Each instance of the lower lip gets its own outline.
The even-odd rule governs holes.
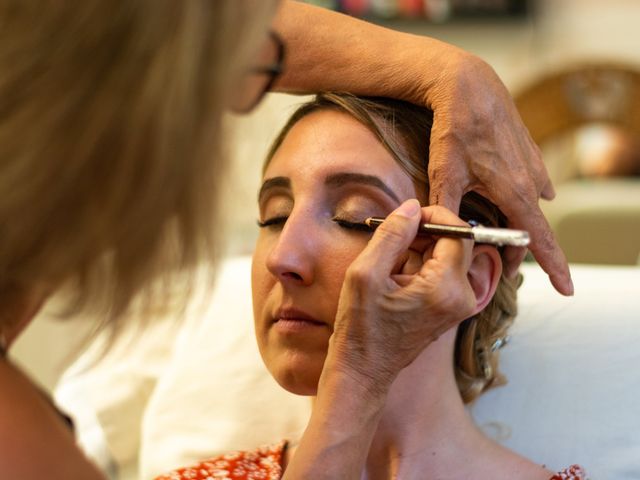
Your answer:
[[[314,322],[309,321],[301,319],[278,319],[274,324],[274,328],[283,333],[306,333],[311,332],[315,330],[321,329],[325,329],[326,325],[322,323]]]

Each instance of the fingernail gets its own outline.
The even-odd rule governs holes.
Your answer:
[[[398,215],[410,218],[416,215],[419,211],[421,207],[419,201],[416,199],[411,199],[406,201],[392,213],[395,215]]]
[[[572,280],[570,274],[567,276],[550,276],[551,281],[557,291],[566,296],[574,296],[574,285]]]
[[[575,292],[575,290],[573,282],[571,277],[569,274],[568,282],[569,292],[569,296],[573,296]]]

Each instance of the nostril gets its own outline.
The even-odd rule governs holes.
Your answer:
[[[297,273],[289,271],[290,272],[285,272],[281,274],[283,276],[281,277],[289,278],[294,280],[301,281],[303,280],[302,276]]]

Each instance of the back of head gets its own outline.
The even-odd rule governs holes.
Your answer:
[[[233,82],[264,35],[273,9],[273,2],[190,0],[90,0],[79,2],[31,2],[1,0],[0,5],[0,203],[0,310],[15,292],[43,285],[53,289],[72,280],[81,305],[100,303],[110,310],[112,320],[127,307],[132,297],[153,280],[216,255],[215,240],[211,226],[215,223],[217,183],[226,170],[220,143],[221,120]]]
[[[369,129],[411,178],[418,192],[424,192],[424,198],[428,198],[428,167],[430,135],[434,114],[429,110],[403,101],[384,98],[364,98],[346,94],[327,93],[318,95],[311,101],[302,105],[295,111],[274,141],[265,163],[265,168],[290,130],[298,121],[311,113],[325,109],[335,110],[350,115]],[[510,280],[503,275],[494,296],[485,309],[474,317],[466,320],[459,326],[456,339],[455,358],[455,375],[463,400],[468,403],[493,386],[504,383],[504,378],[498,371],[498,350],[494,347],[503,339],[517,312],[516,293],[519,280]],[[486,226],[506,227],[506,219],[496,206],[476,192],[468,192],[462,199],[459,215],[464,221],[474,220]]]

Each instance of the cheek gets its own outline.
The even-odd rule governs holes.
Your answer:
[[[349,248],[349,245],[343,245],[339,248],[333,249],[331,263],[331,269],[334,276],[339,283],[343,282],[346,272],[352,263],[362,251],[362,248]]]
[[[334,299],[334,307],[337,311],[337,304],[344,280],[345,274],[352,263],[362,251],[366,245],[367,240],[353,239],[333,241],[330,247],[325,250],[325,254],[321,261],[322,265],[321,270],[323,274],[323,278],[322,287],[326,294],[326,298]]]
[[[254,318],[256,320],[260,318],[264,303],[265,303],[269,289],[269,285],[274,282],[274,278],[269,272],[266,266],[266,250],[259,242],[256,246],[252,259],[251,274],[251,283]]]

